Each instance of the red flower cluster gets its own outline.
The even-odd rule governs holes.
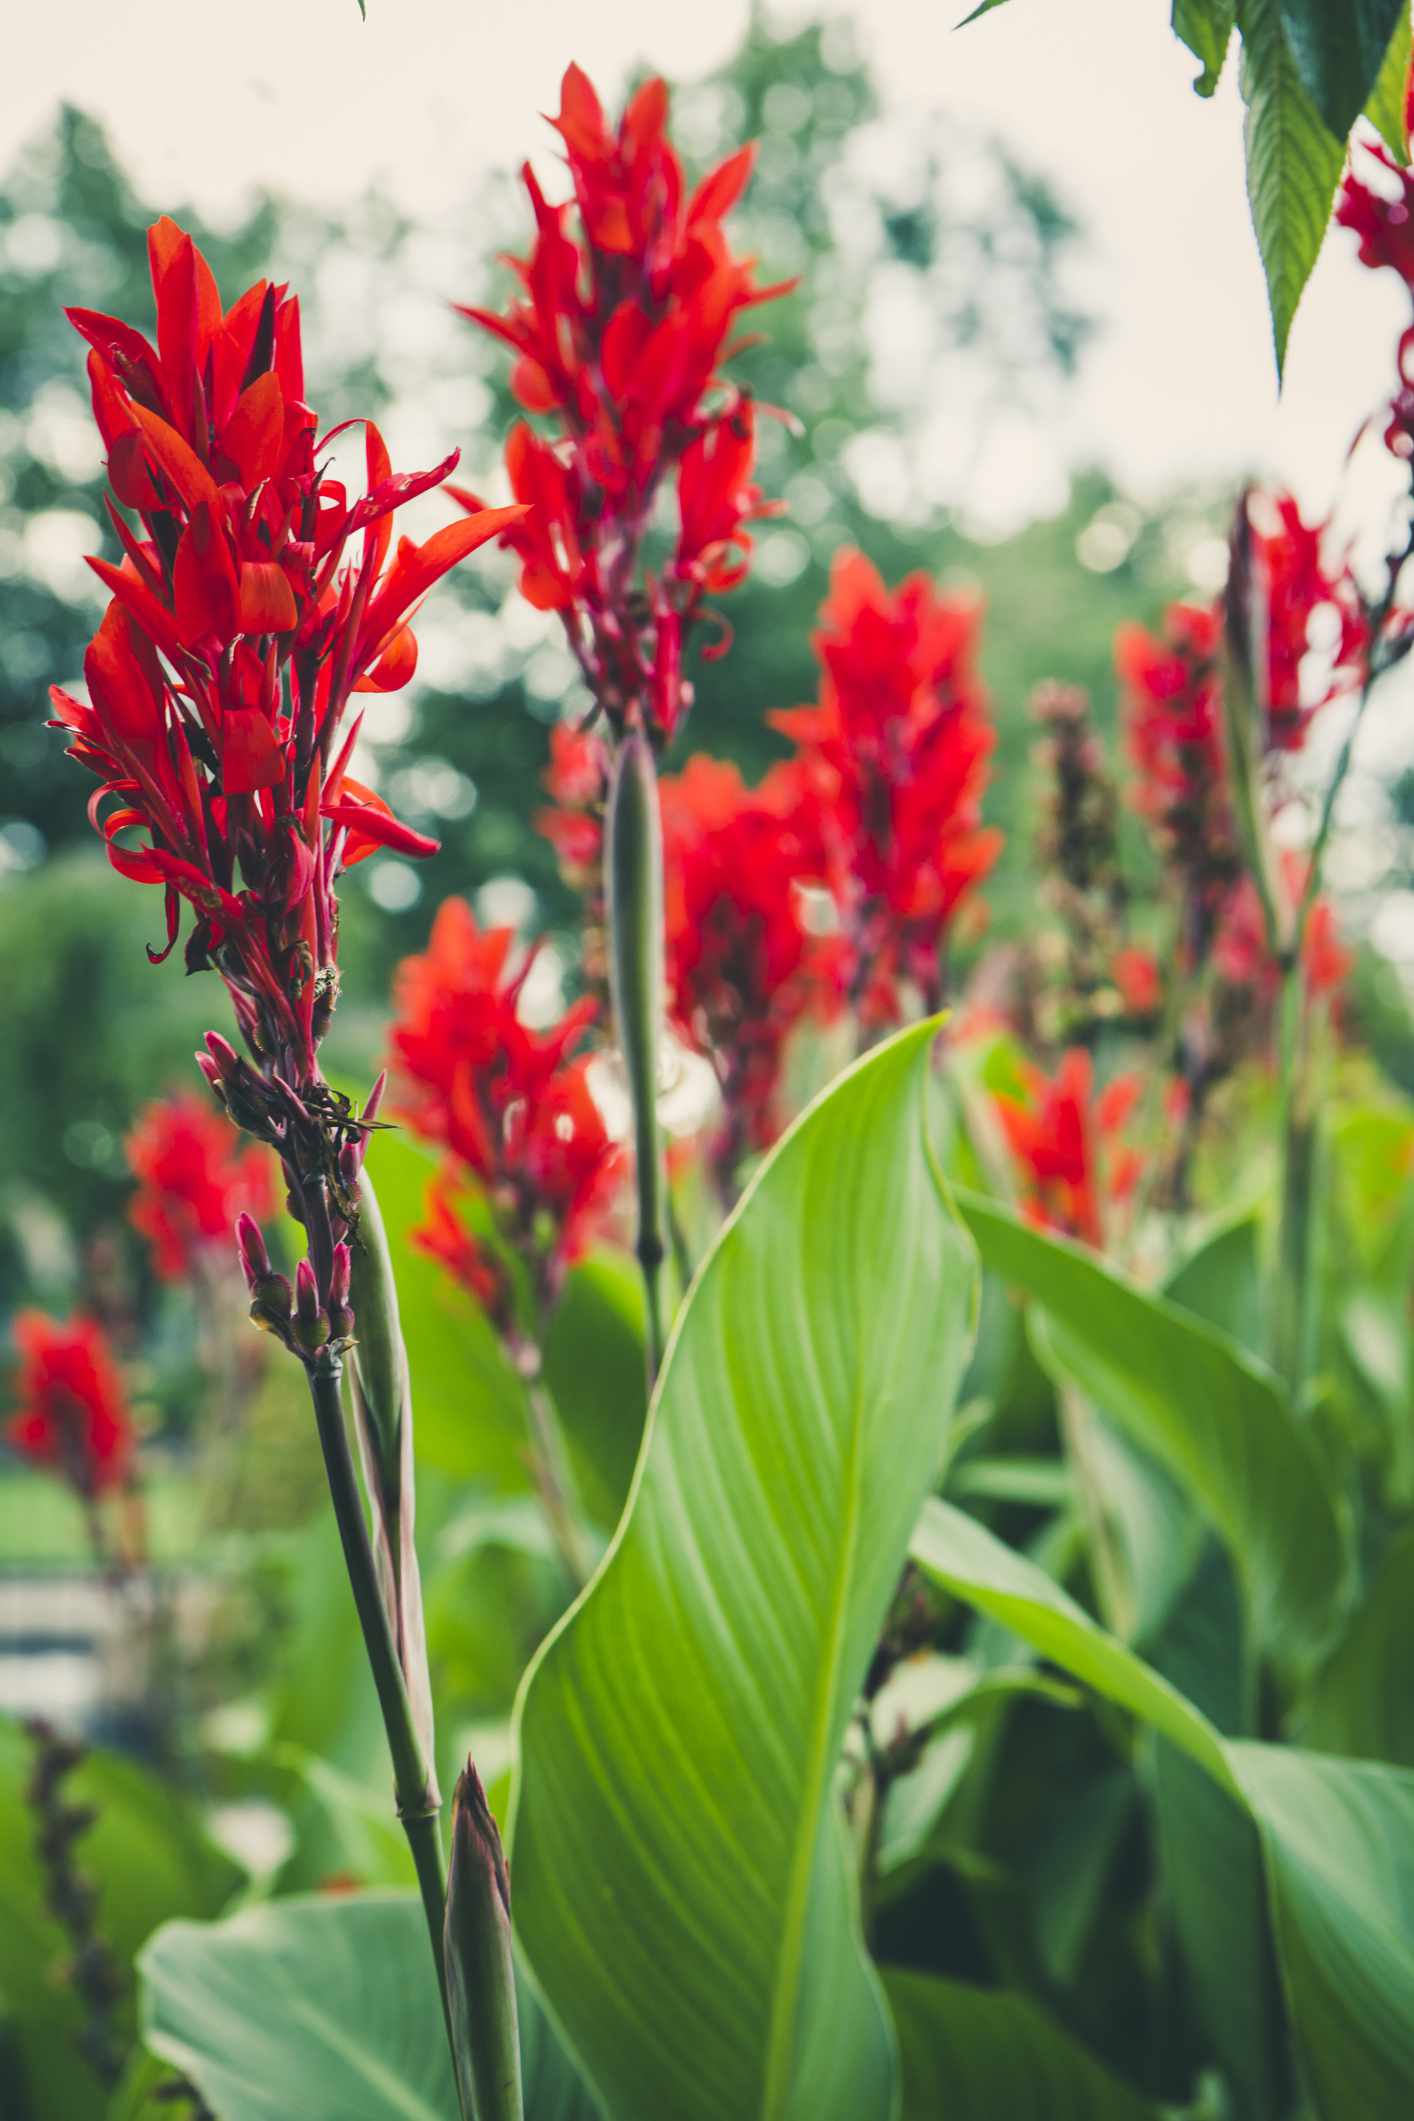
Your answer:
[[[379,431],[365,421],[366,492],[355,500],[329,470],[327,448],[353,421],[323,436],[305,400],[298,304],[285,288],[260,281],[225,310],[209,267],[189,237],[165,218],[150,230],[149,252],[157,315],[156,347],[130,324],[83,309],[68,312],[88,344],[94,413],[108,450],[109,513],[125,557],[90,562],[113,596],[85,659],[88,705],[54,689],[59,722],[71,732],[70,752],[100,780],[90,811],[121,874],[165,889],[168,952],[177,938],[183,899],[194,909],[187,968],[220,967],[255,1069],[213,1031],[197,1061],[235,1120],[280,1150],[292,1207],[307,1226],[311,1264],[299,1288],[313,1319],[343,1317],[353,1197],[366,1128],[323,1083],[315,1056],[338,994],[336,881],[345,868],[384,845],[413,856],[436,851],[348,773],[361,716],[343,726],[351,694],[401,687],[413,672],[416,651],[408,617],[439,576],[522,513],[490,510],[388,554],[395,510],[448,477],[457,453],[427,472],[394,476]],[[265,1321],[308,1361],[319,1347],[314,1325],[300,1338],[270,1307]]]
[[[746,788],[736,767],[699,755],[679,775],[660,782],[664,833],[667,967],[671,1007],[686,1038],[714,1061],[723,1090],[726,1121],[712,1157],[727,1184],[743,1150],[768,1147],[779,1130],[778,1096],[783,1059],[789,1036],[808,1012],[829,1006],[838,993],[839,938],[814,935],[806,925],[800,879],[810,865],[800,834],[801,801],[798,771],[791,764],[777,768],[758,789]]]
[[[609,764],[606,746],[597,732],[561,722],[550,731],[550,762],[543,780],[552,801],[537,814],[536,826],[554,848],[562,874],[571,887],[584,893],[598,887],[603,845],[603,814]]]
[[[511,1290],[497,1247],[516,1252],[529,1267],[536,1297],[551,1301],[566,1266],[582,1251],[609,1208],[620,1171],[620,1157],[589,1091],[586,1059],[570,1057],[596,1010],[592,1001],[575,1004],[555,1026],[537,1032],[522,1022],[519,1003],[531,959],[512,972],[513,930],[479,930],[466,902],[452,897],[438,908],[427,953],[405,960],[398,971],[392,1044],[404,1115],[411,1129],[448,1153],[447,1171],[432,1195],[421,1242],[469,1285],[505,1329],[512,1327]],[[468,1233],[454,1211],[457,1198],[471,1191],[487,1204],[494,1243]]]
[[[18,1410],[6,1429],[9,1442],[22,1455],[53,1470],[87,1500],[127,1485],[131,1474],[135,1437],[121,1378],[102,1329],[93,1319],[81,1316],[62,1324],[33,1309],[18,1314],[13,1327],[22,1362],[17,1392]]]
[[[980,825],[980,809],[994,737],[975,664],[981,609],[972,597],[940,595],[924,575],[911,576],[891,595],[864,555],[847,551],[836,560],[817,644],[825,674],[818,705],[776,714],[772,721],[794,741],[802,794],[796,824],[803,844],[814,847],[813,866],[837,900],[848,953],[847,986],[865,1022],[895,1021],[902,1014],[901,981],[911,981],[931,1008],[942,992],[941,955],[962,899],[988,874],[1000,851],[1001,835]]]
[[[212,1247],[229,1243],[237,1219],[243,1212],[258,1218],[273,1213],[275,1200],[270,1157],[262,1146],[240,1149],[227,1121],[191,1093],[181,1093],[147,1104],[125,1142],[128,1161],[139,1186],[129,1211],[132,1224],[151,1244],[156,1273],[171,1282],[189,1277]]]
[[[157,314],[156,348],[133,326],[82,308],[68,313],[87,342],[94,414],[108,449],[111,518],[125,557],[90,562],[113,598],[85,659],[89,705],[54,689],[58,720],[72,732],[71,751],[102,783],[91,809],[117,870],[165,889],[170,950],[185,898],[197,916],[186,956],[192,968],[218,959],[249,1043],[297,1081],[313,1077],[315,1048],[332,1004],[336,939],[335,881],[341,869],[384,845],[415,856],[435,851],[347,772],[357,726],[340,729],[350,692],[398,688],[412,674],[416,649],[407,622],[413,606],[439,576],[520,513],[493,510],[387,556],[393,511],[448,476],[457,454],[425,473],[393,476],[379,431],[366,422],[367,491],[355,501],[327,469],[316,417],[305,402],[298,304],[285,288],[260,281],[225,310],[208,265],[189,237],[165,218],[150,230],[149,251]],[[145,834],[147,845],[124,845],[128,829]]]
[[[1395,271],[1414,295],[1414,173],[1401,167],[1384,147],[1371,144],[1365,149],[1372,161],[1386,172],[1390,183],[1386,193],[1371,188],[1350,166],[1337,196],[1334,220],[1357,235],[1360,262],[1373,270],[1388,266]]]
[[[1213,964],[1229,986],[1242,988],[1274,1003],[1280,987],[1280,969],[1270,951],[1260,898],[1250,877],[1244,875],[1225,903],[1213,943]],[[1352,957],[1341,941],[1332,908],[1325,900],[1317,899],[1309,911],[1302,946],[1302,967],[1307,994],[1313,999],[1336,996],[1351,970]],[[1282,861],[1282,885],[1294,905],[1306,883],[1306,867],[1300,855],[1288,849]]]
[[[1096,1096],[1092,1060],[1087,1050],[1072,1047],[1064,1054],[1053,1079],[1028,1064],[1023,1071],[1023,1096],[998,1095],[994,1103],[1025,1187],[1024,1210],[1029,1220],[1100,1248],[1104,1237],[1104,1210],[1109,1203],[1122,1203],[1132,1194],[1142,1168],[1138,1155],[1119,1138],[1139,1095],[1139,1079],[1133,1075],[1118,1076]]]
[[[682,675],[686,641],[706,597],[734,587],[746,573],[750,520],[768,512],[753,482],[754,429],[752,404],[720,377],[743,311],[786,290],[755,287],[750,262],[733,256],[721,225],[749,182],[754,150],[742,147],[688,195],[680,162],[667,136],[668,92],[661,79],[644,84],[612,130],[588,77],[572,65],[564,76],[560,115],[552,121],[564,144],[574,195],[572,203],[550,206],[528,165],[523,173],[535,217],[536,239],[529,259],[513,261],[524,292],[503,317],[475,307],[459,312],[505,341],[517,355],[512,387],[527,412],[551,416],[556,439],[542,440],[523,422],[508,438],[507,459],[513,493],[533,511],[505,536],[522,561],[522,592],[537,608],[558,611],[597,703],[616,725],[636,724],[670,737],[691,699]],[[643,545],[661,488],[675,479],[678,525],[675,543],[656,573],[643,567]]]

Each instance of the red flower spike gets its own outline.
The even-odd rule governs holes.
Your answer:
[[[452,1269],[504,1326],[505,1279],[490,1247],[469,1235],[456,1211],[457,1201],[478,1193],[491,1211],[497,1243],[527,1260],[538,1299],[551,1301],[567,1265],[584,1250],[611,1206],[623,1163],[588,1090],[585,1059],[572,1056],[594,1014],[593,1002],[580,1002],[546,1030],[531,1030],[521,1018],[520,999],[529,960],[512,970],[513,930],[480,930],[464,901],[449,898],[438,910],[426,954],[405,960],[398,972],[392,1054],[403,1119],[414,1131],[446,1152],[446,1170],[429,1200],[429,1219],[418,1240]]]
[[[840,1001],[841,949],[838,937],[814,935],[806,924],[800,879],[812,866],[798,826],[803,810],[798,773],[790,765],[776,770],[758,790],[747,789],[734,766],[699,755],[678,776],[662,778],[667,966],[670,1004],[684,1038],[712,1059],[723,1088],[726,1122],[710,1153],[720,1184],[729,1193],[741,1154],[768,1147],[781,1129],[780,1082],[789,1037],[806,1016],[831,1014]]]
[[[1130,1199],[1143,1168],[1135,1152],[1124,1145],[1120,1137],[1137,1101],[1140,1087],[1137,1077],[1118,1076],[1096,1097],[1091,1056],[1082,1048],[1068,1049],[1052,1079],[1030,1065],[1024,1069],[1020,1095],[999,1095],[994,1102],[1023,1186],[1023,1207],[1030,1220],[1099,1248],[1103,1243],[1108,1210]]]
[[[139,1185],[129,1212],[134,1227],[149,1241],[158,1277],[172,1282],[187,1279],[208,1260],[215,1248],[228,1244],[233,1226],[255,1226],[250,1219],[271,1216],[276,1206],[271,1158],[265,1149],[254,1145],[243,1148],[229,1122],[194,1094],[182,1093],[152,1102],[143,1109],[125,1143],[128,1163]]]
[[[904,1011],[903,985],[914,986],[927,1007],[936,1007],[942,994],[942,954],[961,905],[993,867],[1002,835],[981,825],[981,803],[995,739],[975,661],[982,612],[972,597],[939,595],[925,576],[915,574],[890,593],[863,554],[838,555],[815,646],[825,670],[819,704],[770,718],[795,744],[801,794],[795,826],[802,846],[811,849],[807,873],[828,887],[837,904],[846,947],[846,981],[852,1000],[867,1024],[896,1021]]]
[[[62,1325],[34,1309],[17,1314],[13,1334],[22,1359],[16,1394],[18,1410],[5,1431],[12,1448],[35,1463],[53,1470],[85,1499],[94,1499],[125,1485],[131,1476],[135,1437],[121,1378],[101,1326],[82,1315]]]
[[[218,964],[255,1066],[211,1063],[218,1093],[237,1122],[279,1150],[291,1199],[308,1232],[322,1316],[332,1266],[356,1209],[329,1181],[360,1136],[354,1115],[322,1081],[316,1054],[337,996],[338,877],[349,864],[385,847],[420,857],[436,848],[346,774],[358,721],[348,713],[352,693],[406,683],[416,665],[411,610],[445,572],[520,519],[520,508],[486,511],[387,556],[397,508],[446,479],[457,453],[426,471],[396,475],[377,429],[367,427],[363,493],[333,477],[316,415],[305,402],[298,305],[286,288],[259,282],[225,310],[211,272],[187,233],[163,219],[149,233],[156,345],[127,323],[79,309],[69,314],[87,344],[92,407],[109,456],[110,509],[123,559],[90,562],[113,599],[84,660],[89,701],[53,695],[71,753],[100,783],[90,814],[118,873],[164,890],[166,955],[178,938],[183,904],[192,909],[185,960],[192,971]]]
[[[708,597],[742,580],[749,550],[748,521],[767,512],[752,478],[754,443],[750,405],[723,375],[740,311],[781,291],[756,288],[750,262],[733,256],[721,224],[748,182],[753,150],[742,148],[687,197],[680,162],[666,134],[669,95],[659,79],[641,86],[614,129],[586,75],[573,65],[565,74],[555,126],[565,147],[574,199],[550,206],[528,168],[524,175],[537,229],[530,257],[513,261],[523,292],[502,317],[471,307],[459,312],[507,344],[516,356],[511,385],[526,412],[547,418],[554,435],[542,441],[526,426],[514,431],[506,448],[512,491],[534,511],[504,537],[522,562],[521,592],[538,609],[557,611],[597,701],[616,726],[644,726],[659,740],[672,736],[690,700],[681,655]],[[677,484],[681,535],[665,566],[649,573],[642,550],[659,494]]]

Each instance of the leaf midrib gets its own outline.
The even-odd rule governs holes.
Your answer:
[[[859,1451],[864,1412],[859,1380],[856,1374],[846,1467],[846,1537],[842,1543],[843,1559],[837,1574],[808,1754],[808,1768],[799,1816],[801,1824],[792,1854],[777,1977],[773,1993],[762,2110],[763,2121],[772,2121],[783,2112],[793,2073],[795,2024],[803,1956],[805,1924],[815,1853],[822,1827],[826,1790],[830,1777],[831,1734],[849,1597],[855,1570],[860,1504]]]

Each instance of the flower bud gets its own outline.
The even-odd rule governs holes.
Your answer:
[[[293,1294],[290,1282],[283,1274],[272,1272],[254,1287],[249,1314],[252,1322],[262,1330],[275,1332],[283,1341],[289,1337]]]
[[[517,2010],[511,1938],[509,1881],[499,1834],[474,1765],[469,1760],[454,1793],[444,1937],[448,2014],[463,2110],[481,2121],[509,2121],[523,2111]]]
[[[363,1142],[348,1142],[339,1150],[337,1168],[340,1181],[348,1189],[356,1188],[363,1161]]]
[[[296,1270],[295,1295],[294,1338],[300,1347],[311,1353],[322,1347],[329,1337],[329,1318],[320,1305],[318,1287],[312,1268],[307,1260],[300,1260]]]
[[[347,1242],[340,1242],[334,1247],[329,1287],[329,1318],[331,1334],[338,1339],[346,1339],[351,1336],[354,1326],[354,1315],[349,1302],[351,1271],[351,1250]]]
[[[384,1097],[387,1083],[387,1069],[380,1072],[371,1089],[362,1109],[361,1117],[364,1122],[371,1124],[376,1118]]]
[[[272,1270],[269,1256],[262,1233],[258,1225],[248,1213],[243,1211],[238,1217],[235,1226],[236,1241],[242,1270],[249,1287],[254,1294],[260,1283],[270,1278]]]

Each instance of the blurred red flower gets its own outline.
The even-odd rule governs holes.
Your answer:
[[[170,951],[185,898],[196,913],[186,961],[204,967],[217,951],[247,1039],[295,1081],[306,1080],[333,997],[337,923],[333,895],[338,872],[383,845],[415,857],[435,850],[348,773],[357,724],[341,729],[350,694],[398,688],[411,676],[417,650],[407,622],[414,605],[443,573],[520,513],[494,510],[388,553],[394,510],[447,478],[457,453],[426,472],[394,476],[378,429],[352,420],[319,439],[317,417],[305,402],[298,303],[284,287],[260,281],[225,310],[209,267],[189,236],[164,218],[148,234],[157,319],[155,347],[130,324],[80,308],[68,314],[87,342],[94,415],[108,450],[109,512],[124,558],[90,562],[113,598],[86,656],[87,705],[55,687],[52,699],[74,756],[101,782],[90,811],[121,874],[164,887]],[[329,444],[356,424],[365,426],[366,493],[355,500],[326,467]]]
[[[550,206],[528,164],[523,173],[537,228],[530,257],[512,261],[524,291],[504,315],[465,306],[459,312],[509,345],[517,356],[511,386],[528,413],[548,416],[555,437],[541,440],[526,422],[513,429],[506,450],[512,490],[532,511],[504,536],[522,561],[521,591],[536,608],[557,611],[595,699],[616,725],[633,722],[671,736],[691,698],[681,670],[688,637],[708,595],[727,591],[745,576],[751,540],[746,524],[769,511],[752,479],[755,446],[753,406],[720,372],[737,345],[741,312],[786,290],[756,287],[750,261],[734,257],[721,225],[750,180],[754,149],[742,147],[690,193],[667,132],[668,92],[661,79],[645,82],[612,129],[589,78],[573,65],[565,73],[557,119],[573,188],[572,202]],[[644,569],[643,544],[661,489],[676,483],[677,532],[660,569]],[[476,496],[455,490],[469,509],[481,508]]]
[[[151,1244],[156,1273],[165,1280],[180,1280],[190,1275],[210,1248],[229,1244],[238,1216],[243,1212],[259,1219],[273,1213],[276,1204],[270,1153],[258,1144],[242,1148],[228,1120],[194,1094],[183,1092],[150,1102],[141,1112],[125,1143],[128,1161],[139,1186],[129,1211],[132,1224]]]
[[[903,1013],[901,981],[916,984],[927,1007],[936,1007],[942,992],[941,956],[960,903],[990,871],[1000,851],[1002,835],[981,825],[981,802],[995,736],[975,664],[982,610],[973,596],[940,594],[922,574],[910,577],[891,594],[864,555],[850,550],[837,557],[816,643],[825,674],[818,705],[775,714],[771,719],[795,744],[801,794],[794,820],[802,845],[813,850],[814,867],[837,901],[848,954],[847,981],[852,998],[867,1023],[894,1021]]]
[[[799,770],[789,763],[775,769],[758,789],[747,789],[736,766],[697,755],[678,776],[661,780],[665,860],[667,961],[670,1004],[685,1038],[714,1061],[723,1091],[726,1118],[714,1158],[726,1183],[743,1150],[770,1146],[781,1126],[778,1098],[785,1049],[792,1033],[808,1012],[828,1009],[838,998],[840,939],[810,931],[800,881],[809,865],[800,838],[801,795]]]
[[[480,930],[466,902],[452,897],[439,906],[426,953],[405,960],[397,973],[392,1047],[403,1115],[414,1132],[448,1152],[448,1168],[432,1195],[421,1241],[506,1322],[509,1293],[495,1250],[458,1225],[454,1203],[470,1194],[486,1201],[497,1239],[527,1260],[541,1298],[553,1297],[565,1266],[581,1253],[610,1209],[622,1162],[589,1090],[586,1058],[572,1056],[596,1010],[592,1000],[575,1004],[553,1025],[538,1031],[523,1022],[519,1006],[533,954],[511,971],[515,934],[510,928]]]
[[[1079,1239],[1097,1249],[1103,1245],[1106,1206],[1128,1200],[1143,1168],[1137,1153],[1123,1144],[1121,1134],[1139,1096],[1139,1077],[1129,1074],[1116,1077],[1096,1096],[1092,1056],[1083,1048],[1071,1048],[1064,1054],[1053,1078],[1031,1065],[1023,1067],[1021,1095],[997,1094],[994,1103],[1024,1186],[1023,1210],[1031,1221]]]
[[[36,1310],[25,1310],[14,1320],[14,1336],[22,1359],[17,1391],[18,1409],[5,1432],[14,1449],[37,1464],[50,1468],[87,1499],[126,1485],[131,1474],[135,1437],[122,1381],[103,1330],[95,1320],[80,1315],[63,1324]]]

